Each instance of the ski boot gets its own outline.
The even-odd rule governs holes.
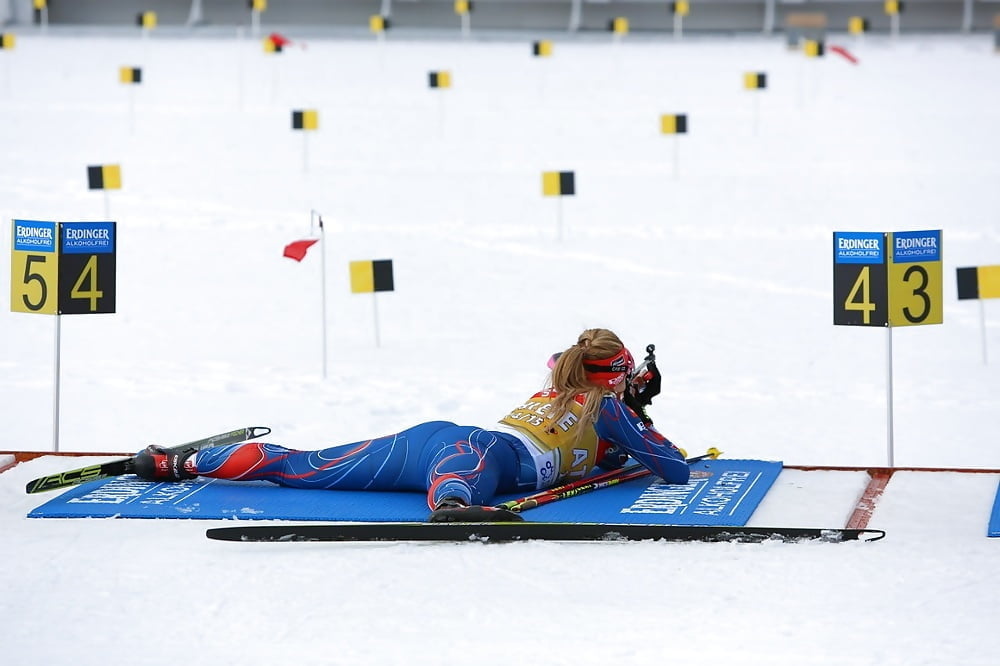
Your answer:
[[[459,498],[447,497],[440,500],[428,518],[428,522],[523,522],[523,518],[518,514],[507,509],[497,507],[476,505],[469,506]]]

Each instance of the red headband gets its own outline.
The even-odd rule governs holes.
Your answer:
[[[587,380],[593,384],[600,386],[614,387],[633,372],[635,366],[633,357],[627,348],[623,347],[618,353],[611,357],[603,359],[584,359],[583,366]]]

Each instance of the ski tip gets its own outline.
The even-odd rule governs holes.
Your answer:
[[[858,530],[858,539],[867,542],[877,541],[885,538],[886,534],[885,530],[864,528]]]
[[[248,435],[248,439],[254,439],[268,435],[272,430],[270,427],[262,426],[255,426],[246,428]]]

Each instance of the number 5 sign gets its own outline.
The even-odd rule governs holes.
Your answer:
[[[11,254],[11,310],[17,312],[48,314],[90,314],[115,312],[116,270],[116,224],[112,222],[82,222],[62,223],[39,221],[13,220]]]
[[[943,322],[941,250],[941,231],[935,230],[887,233],[857,232],[834,232],[834,325],[895,326],[938,324]]]

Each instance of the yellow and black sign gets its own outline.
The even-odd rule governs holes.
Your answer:
[[[452,83],[450,71],[433,71],[429,73],[429,87],[434,88],[450,88]]]
[[[870,23],[868,19],[858,16],[849,17],[848,24],[848,32],[853,35],[861,34],[870,31]]]
[[[267,0],[248,0],[248,6],[252,11],[260,13],[266,11],[267,7]]]
[[[318,129],[318,110],[294,110],[292,113],[292,130],[314,130]]]
[[[886,233],[876,232],[834,232],[834,325],[897,326],[940,324],[943,320],[941,256],[941,230]]]
[[[690,6],[688,0],[680,0],[671,3],[670,7],[672,14],[679,16],[687,16],[690,12]]]
[[[548,57],[552,55],[553,49],[553,43],[547,40],[533,41],[532,50],[533,56],[540,57]]]
[[[803,47],[804,52],[807,57],[821,57],[825,55],[825,47],[824,42],[816,40],[804,40]]]
[[[884,5],[885,14],[891,16],[901,14],[904,9],[904,3],[900,0],[885,0]]]
[[[566,196],[575,195],[575,175],[573,171],[554,172],[543,172],[542,177],[542,188],[543,196]]]
[[[157,13],[150,11],[138,13],[136,21],[137,25],[145,30],[151,30],[157,27]]]
[[[141,68],[133,67],[119,67],[119,81],[124,84],[139,84],[142,80],[142,75]]]
[[[688,129],[687,114],[663,114],[661,117],[661,133],[666,134],[686,134]]]
[[[766,73],[760,72],[746,72],[744,75],[744,87],[749,90],[758,89],[766,89],[767,85],[767,80]]]
[[[943,323],[943,290],[941,236],[940,230],[926,231],[896,232],[888,234],[890,242],[888,254],[889,266],[889,326],[897,326],[939,324]]]
[[[88,188],[92,190],[99,189],[121,189],[122,183],[120,165],[96,165],[87,167],[88,183]]]
[[[115,312],[116,298],[116,222],[78,222],[62,223],[39,221],[13,220],[11,254],[11,310],[17,312],[48,314],[90,314]]]
[[[351,261],[349,265],[352,293],[367,293],[394,290],[394,284],[392,260],[376,260],[372,261]]]
[[[1000,264],[987,266],[958,268],[956,272],[958,295],[959,300],[973,299],[1000,298]]]
[[[610,20],[608,26],[609,31],[619,36],[627,34],[629,31],[629,22],[627,18],[623,17],[617,17]]]
[[[383,33],[390,28],[390,21],[388,17],[377,15],[372,15],[369,19],[369,25],[371,32],[378,34]]]
[[[0,50],[11,50],[15,47],[16,39],[14,34],[10,33],[0,33]]]
[[[431,88],[451,88],[451,72],[431,72],[428,76],[428,83]]]
[[[454,10],[457,15],[465,15],[470,14],[473,8],[473,3],[468,0],[456,0],[454,3]]]

